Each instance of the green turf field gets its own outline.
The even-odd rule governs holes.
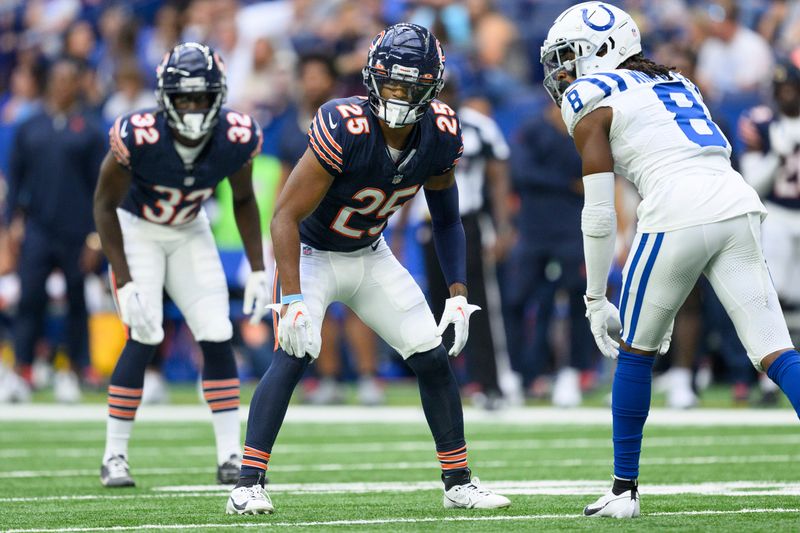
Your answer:
[[[103,422],[0,422],[0,530],[49,531],[62,528],[74,531],[153,530],[231,531],[247,527],[300,531],[543,531],[547,530],[682,531],[800,531],[800,433],[797,426],[737,427],[722,426],[680,427],[659,426],[646,428],[642,478],[642,518],[626,522],[578,517],[581,508],[606,490],[611,460],[610,427],[471,423],[467,428],[470,462],[476,475],[512,499],[512,508],[499,511],[446,510],[442,508],[437,465],[425,424],[357,423],[347,424],[287,423],[273,451],[269,487],[277,513],[270,515],[235,517],[224,515],[227,488],[214,486],[214,453],[211,426],[201,421],[177,423],[140,421],[134,431],[130,461],[138,486],[134,489],[103,490],[97,477],[104,436]]]

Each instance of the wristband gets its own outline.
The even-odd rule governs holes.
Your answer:
[[[291,295],[281,295],[281,304],[286,305],[296,302],[303,301],[303,294],[293,294]]]

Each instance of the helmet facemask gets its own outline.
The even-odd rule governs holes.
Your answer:
[[[563,41],[555,44],[542,52],[541,60],[544,70],[544,79],[543,83],[546,89],[556,104],[560,106],[564,94],[572,81],[565,78],[559,79],[560,73],[565,73],[574,80],[578,77],[576,59],[579,55],[577,48],[574,42]]]
[[[430,103],[439,93],[443,85],[443,79],[420,77],[418,69],[394,64],[390,75],[384,68],[367,66],[363,71],[364,80],[368,89],[370,106],[374,114],[392,128],[399,128],[416,123],[423,117]],[[392,93],[405,93],[405,99],[399,98],[387,98],[383,96],[383,88],[388,88]]]
[[[172,53],[166,55],[157,71],[158,82],[156,97],[159,105],[167,116],[168,125],[181,137],[191,140],[199,140],[206,136],[216,124],[226,96],[226,83],[223,64],[219,56],[206,46],[196,43],[184,43],[174,48]],[[204,105],[190,106],[186,109],[179,109],[175,101],[183,96],[191,100],[203,100]]]

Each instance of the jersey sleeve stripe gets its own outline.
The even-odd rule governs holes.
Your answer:
[[[321,110],[319,110],[315,122],[319,123],[323,132],[324,132],[325,136],[335,150],[340,154],[342,153],[342,148],[331,135],[323,119]]]
[[[121,164],[126,166],[130,164],[130,152],[121,137],[120,130],[122,117],[118,117],[109,132],[110,147],[117,161]]]
[[[617,83],[618,90],[621,92],[627,90],[627,84],[622,76],[618,74],[614,73],[596,73],[595,76],[599,75],[607,77],[613,80]]]
[[[332,168],[340,173],[342,172],[341,168],[328,158],[322,150],[318,146],[313,135],[309,134],[309,144],[319,158]]]
[[[595,78],[584,78],[577,81],[582,82],[587,82],[592,84],[596,86],[601,89],[604,93],[607,98],[612,92],[611,86],[600,80]]]
[[[320,147],[335,161],[340,165],[342,164],[341,151],[336,152],[327,144],[319,133],[320,129],[317,125],[319,121],[314,120],[311,127],[312,131],[312,135],[315,139]]]

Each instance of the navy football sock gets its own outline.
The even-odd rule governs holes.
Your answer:
[[[266,471],[272,447],[282,424],[294,389],[310,361],[310,357],[299,358],[289,355],[282,349],[278,349],[274,354],[270,367],[259,382],[251,402],[245,442],[245,449],[240,478],[253,478]]]
[[[612,388],[613,441],[614,445],[614,476],[631,480],[638,478],[643,428],[649,412],[651,398],[652,368],[656,357],[630,353],[620,349],[618,361]]]
[[[769,367],[767,373],[769,378],[773,380],[781,389],[790,401],[799,418],[800,416],[800,353],[796,350],[789,350],[780,355]]]
[[[423,410],[434,438],[443,473],[443,478],[446,486],[453,480],[459,480],[455,484],[462,484],[469,481],[462,408],[458,385],[450,367],[447,354],[442,344],[430,351],[416,353],[405,360],[417,376]],[[466,481],[461,480],[466,476]]]

